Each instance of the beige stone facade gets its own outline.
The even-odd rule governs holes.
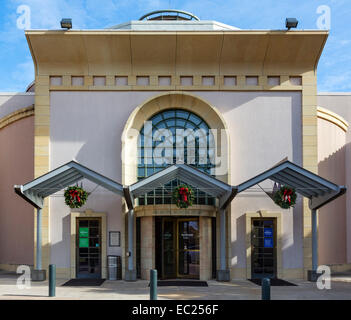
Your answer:
[[[216,142],[225,172],[216,171],[215,178],[230,185],[236,185],[272,166],[286,156],[291,160],[315,173],[319,173],[319,129],[327,122],[346,133],[349,123],[343,118],[317,103],[317,64],[328,35],[327,31],[252,31],[248,30],[214,31],[153,31],[143,32],[107,29],[94,31],[27,31],[26,36],[35,67],[35,105],[19,109],[0,119],[0,131],[17,121],[32,116],[34,120],[34,136],[33,177],[38,177],[73,159],[125,185],[131,185],[138,181],[137,135],[146,121],[158,113],[175,109],[190,112],[204,120],[210,128],[225,132]],[[301,201],[294,210],[277,212],[275,204],[263,194],[237,199],[226,208],[225,266],[230,272],[230,278],[251,278],[251,218],[271,218],[276,220],[276,275],[281,278],[305,278],[312,265],[311,215],[307,199]],[[107,255],[120,255],[122,259],[122,275],[124,279],[128,261],[128,218],[127,207],[124,198],[101,192],[93,194],[86,206],[77,211],[68,210],[57,197],[46,198],[43,210],[42,241],[42,265],[45,270],[51,262],[57,264],[58,277],[67,278],[76,276],[77,259],[76,250],[76,217],[96,217],[102,220],[101,249],[101,277],[107,277]],[[140,275],[142,279],[149,279],[149,270],[157,267],[156,221],[158,217],[196,217],[199,228],[199,280],[209,280],[220,267],[220,215],[217,205],[194,205],[186,210],[167,204],[137,205],[134,211],[134,234],[140,236],[139,248],[134,237],[133,252],[140,251]],[[110,231],[119,231],[121,235],[120,247],[110,248],[108,236]],[[346,250],[340,265],[349,263]],[[0,260],[0,267],[12,268],[9,263]],[[34,222],[34,238],[33,245],[36,249],[36,222]],[[279,151],[273,150],[275,145],[287,147]],[[140,220],[140,229],[136,228],[136,219]],[[135,266],[138,260],[134,254],[133,259]],[[244,132],[243,126],[250,129]]]
[[[49,127],[50,104],[49,91],[57,90],[177,90],[148,101],[133,112],[133,116],[127,121],[126,128],[140,129],[144,120],[163,108],[181,107],[191,104],[191,109],[206,118],[212,128],[225,128],[224,122],[212,106],[207,107],[201,100],[194,98],[189,94],[178,94],[180,90],[301,90],[303,94],[302,108],[303,124],[303,163],[305,167],[315,172],[317,167],[316,148],[316,92],[315,67],[319,51],[327,36],[326,32],[300,32],[292,36],[274,33],[268,38],[267,33],[253,32],[218,33],[170,34],[154,33],[150,36],[113,32],[84,33],[72,31],[66,34],[52,32],[43,34],[39,32],[28,32],[27,37],[34,57],[37,62],[35,132],[35,177],[49,170]],[[290,37],[294,37],[301,47],[308,41],[315,50],[307,50],[300,64],[295,56],[295,65],[287,61],[276,62],[288,56],[283,50],[289,50]],[[304,265],[306,270],[310,267],[311,255],[310,232],[310,212],[305,203],[304,216]],[[130,43],[132,52],[125,51],[124,55],[114,57],[110,64],[102,62],[98,47],[102,50],[113,50],[115,42],[120,46],[126,46]],[[122,182],[128,184],[136,181],[135,167],[130,167],[130,160],[126,157],[122,165]],[[229,54],[238,43],[245,46],[246,52],[256,52],[242,64],[242,57]],[[118,87],[113,85],[113,71],[117,66],[118,74],[128,76],[128,87]],[[225,70],[227,76],[234,74],[237,78],[237,86],[229,88],[224,85],[223,71],[218,74],[216,70]],[[172,79],[170,87],[159,87],[156,77],[171,74]],[[210,87],[201,85],[201,74],[216,76],[214,86]],[[150,86],[141,86],[136,83],[137,74],[150,75]],[[280,76],[280,86],[269,87],[266,77],[272,74]],[[84,83],[81,87],[71,86],[70,76],[79,75],[84,76]],[[105,86],[92,86],[94,74],[106,77]],[[193,76],[193,85],[189,86],[178,85],[182,75]],[[62,86],[50,86],[48,77],[62,75]],[[259,75],[258,85],[254,86],[246,85],[245,77]],[[48,61],[41,63],[41,52],[44,48],[47,57],[56,62],[55,66]],[[198,43],[189,59],[186,52],[187,44]],[[290,77],[298,75],[303,79],[300,85],[291,84]],[[43,253],[43,263],[48,265],[49,246],[45,246],[48,250]],[[71,53],[77,50],[82,53],[76,61],[71,59]],[[43,238],[44,245],[49,241],[49,230],[44,229]],[[44,207],[44,228],[49,218],[49,209]],[[250,50],[250,45],[259,41],[261,50]],[[54,47],[62,40],[62,44],[67,50],[58,50]],[[151,60],[147,58],[151,42],[153,55]],[[178,61],[175,74],[172,65],[174,60],[172,56]],[[79,48],[82,40],[86,43],[84,49]],[[222,48],[221,58],[217,58],[219,48]],[[136,154],[128,150],[127,157]],[[158,43],[159,49],[155,51],[154,43]],[[228,238],[228,254],[230,250],[230,242]],[[47,47],[47,41],[52,42],[51,46]],[[165,40],[169,44],[166,46],[162,45]],[[130,63],[129,54],[134,58]],[[177,38],[177,46],[169,45],[174,44]],[[153,52],[158,52],[159,56],[155,56]],[[96,61],[91,66],[89,61]],[[265,66],[262,73],[261,64]],[[60,58],[56,55],[60,51]],[[310,55],[307,60],[306,53]],[[148,256],[149,266],[151,260]],[[231,150],[227,150],[229,156]],[[89,56],[88,61],[85,55]],[[67,59],[70,63],[66,64]]]

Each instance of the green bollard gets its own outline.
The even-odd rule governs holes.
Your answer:
[[[157,300],[157,270],[153,269],[151,269],[150,272],[150,300]]]
[[[271,299],[270,290],[270,280],[269,278],[266,278],[262,279],[262,300],[269,300]]]
[[[50,264],[49,267],[49,297],[55,297],[56,283],[56,265],[52,264]]]

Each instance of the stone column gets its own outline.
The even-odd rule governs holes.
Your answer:
[[[200,280],[207,280],[211,279],[212,275],[212,238],[211,217],[199,217],[200,244]]]
[[[34,281],[44,281],[46,278],[46,269],[42,270],[42,208],[38,208],[37,211],[36,235],[36,267],[31,273],[31,279]]]
[[[36,270],[41,270],[42,268],[42,225],[42,210],[43,209],[39,208],[37,210],[37,241],[36,245],[37,249],[36,260]]]
[[[142,217],[141,220],[140,230],[141,232],[140,251],[141,275],[141,279],[150,280],[150,269],[155,269],[155,228],[154,221],[155,221],[153,216],[149,216],[147,217]]]
[[[226,259],[226,233],[227,229],[226,222],[226,213],[225,209],[220,209],[220,270],[217,270],[217,280],[220,281],[230,281],[230,272],[228,268],[227,270]]]
[[[317,214],[317,210],[313,209],[311,211],[311,217],[312,237],[312,270],[308,270],[308,280],[313,282],[317,281],[318,276],[317,272],[318,264],[318,231]]]

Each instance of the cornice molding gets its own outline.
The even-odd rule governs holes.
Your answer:
[[[348,123],[344,118],[337,114],[327,109],[321,107],[317,107],[317,117],[324,120],[328,121],[336,125],[342,129],[343,131],[347,132],[349,124]]]
[[[35,115],[34,114],[34,105],[32,105],[15,111],[6,116],[1,119],[0,120],[0,129],[2,129],[7,126],[17,121],[27,117]]]

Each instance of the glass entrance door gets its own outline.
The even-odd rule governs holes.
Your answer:
[[[190,278],[199,279],[200,262],[199,255],[200,255],[199,234],[199,224],[197,218],[162,218],[162,278]]]
[[[176,264],[176,227],[174,219],[163,219],[162,234],[162,246],[163,250],[162,254],[163,268],[162,267],[163,273],[163,278],[175,278],[177,273]]]
[[[178,276],[181,277],[195,278],[199,278],[200,261],[199,230],[198,220],[180,219],[177,221],[178,225],[178,263]]]
[[[270,219],[258,219],[254,218],[256,219],[252,219],[251,240],[251,253],[252,251],[251,260],[251,269],[252,278],[261,278],[265,277],[274,278],[276,277],[276,225],[274,218]]]
[[[76,243],[76,278],[101,278],[101,220],[98,218],[82,218],[77,218]]]

